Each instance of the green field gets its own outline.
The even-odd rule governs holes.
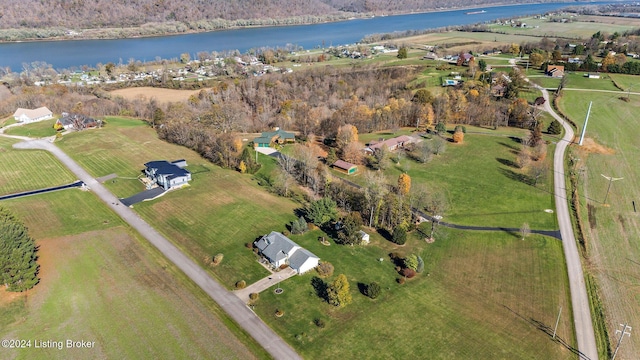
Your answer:
[[[530,17],[519,19],[519,21],[526,23],[527,27],[523,28],[517,27],[512,27],[509,25],[500,25],[494,24],[490,26],[491,31],[521,36],[557,38],[556,37],[580,39],[590,38],[597,30],[605,28],[607,33],[621,33],[636,28],[637,26],[607,23],[602,23],[609,20],[605,17],[597,17],[600,23],[595,24],[587,19],[580,17],[572,18],[570,22],[550,22],[549,19],[537,19]]]
[[[19,126],[13,127],[6,130],[6,133],[11,135],[26,136],[35,138],[52,136],[56,135],[56,131],[53,126],[57,120],[53,119],[52,120],[48,120],[36,122]]]
[[[510,234],[445,231],[443,239],[431,244],[412,238],[401,248],[375,235],[370,245],[353,247],[336,245],[324,246],[315,239],[322,234],[316,230],[302,236],[292,236],[292,239],[322,258],[331,261],[335,267],[334,277],[342,273],[349,279],[353,303],[341,309],[328,304],[317,296],[311,283],[314,273],[292,278],[281,284],[284,292],[278,296],[271,291],[263,292],[254,309],[306,358],[384,358],[481,359],[499,358],[518,359],[574,359],[575,355],[538,328],[553,327],[559,306],[570,309],[566,279],[566,273],[560,241],[539,237],[531,237],[524,241]],[[425,271],[402,286],[395,281],[398,275],[387,254],[393,250],[405,255],[412,253],[420,254],[425,262]],[[574,344],[571,315],[565,311],[557,334],[569,344]],[[381,296],[374,301],[360,294],[358,283],[378,282],[382,288]],[[322,319],[326,325],[323,329],[314,324],[316,318]],[[276,308],[286,313],[280,319],[274,316]]]
[[[566,88],[577,89],[601,90],[616,91],[620,91],[620,89],[616,88],[613,82],[608,74],[601,73],[599,79],[591,79],[585,76],[586,72],[575,72],[577,73],[566,74]]]
[[[183,158],[187,160],[194,177],[189,187],[165,195],[157,200],[134,205],[134,209],[138,212],[151,224],[188,253],[195,260],[206,266],[206,261],[219,253],[224,253],[224,261],[220,266],[210,269],[224,285],[231,288],[237,281],[243,279],[250,283],[268,274],[266,270],[256,264],[254,255],[244,247],[244,243],[253,242],[257,237],[275,230],[284,230],[286,225],[294,218],[293,209],[301,205],[268,193],[255,182],[250,175],[243,175],[234,171],[224,170],[205,161],[196,153],[185,148],[158,140],[154,131],[139,121],[127,120],[124,128],[111,119],[110,124],[99,130],[68,134],[58,145],[94,176],[103,176],[115,172],[121,177],[105,182],[106,186],[118,196],[125,197],[144,190],[142,184],[136,180],[127,179],[138,175],[147,161],[164,159],[171,160]]]
[[[72,173],[56,160],[54,156],[45,151],[32,150],[24,151],[14,151],[11,145],[19,141],[0,136],[0,175],[0,195],[16,193],[24,191],[33,190],[70,183],[78,179]]]
[[[604,148],[587,141],[583,147],[573,146],[576,156],[581,159],[579,167],[584,169],[584,176],[580,177],[581,195],[581,216],[587,236],[587,249],[589,256],[587,271],[596,278],[600,290],[599,295],[603,301],[607,328],[612,343],[620,323],[640,324],[640,244],[637,240],[640,234],[640,222],[632,202],[640,198],[640,189],[638,185],[640,174],[637,162],[640,157],[640,141],[636,135],[638,127],[636,119],[640,109],[640,96],[631,95],[629,103],[619,99],[628,97],[625,92],[615,93],[581,92],[565,91],[560,102],[560,109],[582,128],[589,101],[594,101],[587,130],[587,140],[591,138]],[[623,343],[618,354],[621,358],[631,358],[640,353],[640,344],[631,341]],[[609,183],[601,174],[623,179],[612,183],[607,202],[609,206],[603,205]],[[624,77],[628,85],[638,81],[640,77]]]
[[[524,171],[515,166],[516,154],[520,147],[519,139],[527,134],[523,129],[503,128],[496,131],[468,126],[463,144],[448,143],[444,154],[435,157],[428,163],[421,164],[406,156],[386,171],[390,183],[395,184],[401,172],[406,171],[411,177],[413,187],[425,186],[428,191],[441,192],[445,194],[449,203],[449,209],[444,215],[444,221],[468,225],[510,227],[519,228],[524,222],[528,222],[531,228],[553,230],[558,228],[555,214],[545,212],[544,209],[555,209],[551,169],[547,174],[546,179],[542,180],[534,187]],[[380,137],[388,138],[402,134],[381,133],[361,135],[360,139],[364,142]],[[355,177],[348,177],[351,181],[364,184],[363,170]],[[547,161],[551,161],[554,147],[552,142],[548,147]],[[555,137],[547,137],[548,141],[555,141]]]
[[[268,358],[263,350],[232,323],[213,301],[145,241],[139,239],[91,193],[73,189],[1,202],[26,223],[39,248],[40,283],[25,295],[12,299],[0,294],[0,331],[5,338],[33,340],[32,348],[21,350],[3,350],[3,358],[44,359],[130,358],[142,359],[173,358]],[[66,339],[93,341],[95,347],[91,349],[34,349],[35,341],[66,341]]]

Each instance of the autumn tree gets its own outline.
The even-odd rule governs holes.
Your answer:
[[[327,291],[327,298],[329,303],[335,306],[342,307],[346,306],[352,302],[352,297],[350,293],[350,286],[347,277],[343,274],[339,274],[335,280],[328,286]]]
[[[348,124],[338,127],[338,131],[336,135],[336,141],[338,148],[342,150],[347,145],[352,142],[358,142],[358,130],[355,126]]]
[[[462,143],[464,139],[464,133],[461,126],[456,126],[453,136],[453,142],[456,143]]]
[[[529,171],[529,175],[533,180],[534,181],[533,185],[536,186],[539,181],[544,179],[546,176],[548,172],[548,166],[547,162],[543,161],[535,161],[530,167]]]
[[[247,169],[246,165],[245,165],[244,161],[241,160],[238,166],[238,171],[243,174],[246,173]]]
[[[534,67],[540,67],[544,61],[546,59],[545,58],[542,54],[538,52],[534,52],[529,55],[529,60],[530,64]]]
[[[405,196],[410,192],[411,186],[411,180],[410,176],[406,173],[403,173],[399,175],[398,180],[398,192],[401,196]]]

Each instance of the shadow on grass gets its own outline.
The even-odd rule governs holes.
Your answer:
[[[517,181],[523,183],[527,185],[533,186],[534,182],[532,178],[529,176],[525,174],[518,173],[512,170],[508,169],[501,168],[500,171],[503,175],[512,180]]]
[[[327,292],[328,285],[325,281],[320,278],[316,276],[314,276],[311,281],[311,285],[312,285],[316,293],[316,295],[325,301],[328,301],[328,297]]]
[[[518,166],[514,161],[502,158],[496,158],[497,161],[502,164],[511,168],[518,168]]]
[[[510,312],[519,318],[528,323],[537,329],[545,334],[553,341],[558,343],[574,354],[578,355],[579,359],[589,360],[589,357],[582,353],[577,349],[572,346],[565,340],[556,334],[555,338],[553,338],[553,328],[547,325],[542,322],[532,318],[526,318],[520,314],[503,304],[502,306]]]
[[[360,282],[358,282],[357,285],[359,292],[363,295],[367,296],[367,284]]]

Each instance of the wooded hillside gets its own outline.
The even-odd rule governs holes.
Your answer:
[[[232,26],[255,25],[282,25],[300,23],[313,23],[363,14],[387,14],[426,11],[440,9],[479,6],[486,4],[533,3],[541,2],[536,0],[479,0],[471,2],[444,0],[401,0],[397,1],[379,0],[262,0],[258,1],[246,0],[54,0],[0,0],[0,28],[41,28],[62,27],[72,29],[104,28],[113,27],[132,27],[150,23],[166,23],[177,22],[187,24],[190,29],[210,30]]]

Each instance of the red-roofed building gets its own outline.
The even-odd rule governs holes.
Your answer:
[[[349,175],[355,174],[357,171],[357,165],[356,165],[342,160],[338,160],[331,166],[338,171],[342,172]]]
[[[377,142],[370,142],[368,146],[364,149],[365,153],[372,155],[376,150],[386,146],[389,151],[394,151],[407,145],[414,142],[414,139],[409,136],[403,135],[397,137]]]

